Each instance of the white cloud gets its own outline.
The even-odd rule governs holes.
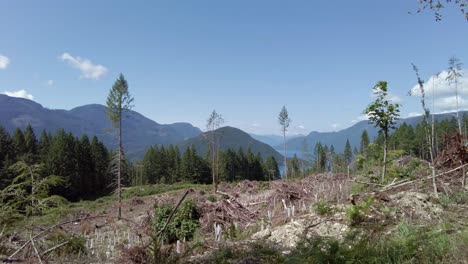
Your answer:
[[[456,94],[455,83],[446,80],[448,73],[446,70],[439,73],[438,77],[432,76],[424,82],[424,87],[426,95],[426,103],[430,110],[434,107],[434,112],[449,112],[456,111]],[[460,110],[468,107],[468,70],[463,70],[459,72],[462,76],[458,78],[457,88],[458,94],[458,104]],[[415,85],[410,91],[413,96],[421,97],[421,91],[419,85]]]
[[[397,95],[389,93],[387,96],[387,99],[392,102],[395,103],[401,104],[402,100],[403,102],[402,98]]]
[[[72,67],[80,70],[81,74],[80,78],[91,79],[97,80],[107,73],[108,69],[102,65],[97,64],[93,64],[89,59],[85,59],[78,56],[74,57],[68,53],[63,53],[59,58],[63,61],[67,62]]]
[[[261,127],[261,125],[257,123],[254,123],[250,125],[253,127]]]
[[[4,94],[6,94],[8,96],[14,97],[23,98],[27,99],[32,100],[34,99],[33,95],[29,94],[27,91],[23,90],[20,90],[16,91],[11,91],[13,92],[5,91]]]
[[[355,119],[351,120],[351,123],[356,123],[361,121],[368,120],[369,118],[369,116],[365,114],[363,114],[359,116]]]
[[[338,129],[337,128],[341,127],[341,125],[337,123],[335,123],[330,126],[334,129]]]
[[[441,97],[449,95],[455,95],[455,85],[446,80],[448,73],[447,71],[442,71],[439,75],[439,77],[432,76],[427,80],[425,81],[424,86],[426,96],[431,97],[434,95],[434,97]],[[459,95],[468,95],[468,70],[463,70],[459,73],[463,76],[458,79],[458,91]],[[421,92],[419,86],[415,84],[411,90],[411,94],[417,96],[421,96]]]
[[[456,110],[457,102],[456,96],[447,96],[449,97],[440,98],[436,100],[434,106],[438,109],[442,110],[443,111],[452,111]],[[468,107],[468,101],[463,98],[459,96],[458,99],[458,104],[459,108],[464,108]]]
[[[0,54],[0,69],[6,69],[9,64],[10,64],[10,60],[9,58],[5,56]]]
[[[52,86],[54,83],[54,81],[52,80],[48,80],[47,83],[47,85]]]
[[[303,125],[298,125],[297,128],[304,130],[305,130],[305,126]]]

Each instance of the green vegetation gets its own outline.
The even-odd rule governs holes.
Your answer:
[[[313,205],[313,211],[322,216],[331,215],[333,212],[334,211],[332,207],[327,202],[323,201],[319,201]]]
[[[352,232],[342,240],[337,240],[333,238],[314,236],[302,239],[298,246],[286,255],[281,254],[282,249],[266,242],[222,247],[206,258],[196,263],[324,263],[376,263],[460,263],[468,257],[466,250],[468,246],[468,232],[467,228],[457,231],[444,226],[438,226],[420,227],[402,222],[392,234],[375,237],[358,230]]]
[[[240,263],[269,263],[273,264],[278,263],[285,263],[286,259],[283,255],[278,247],[269,243],[262,242],[258,242],[245,245],[235,246],[224,246],[214,252],[207,257],[200,260],[196,260],[191,263],[217,263],[221,264]]]
[[[350,225],[353,226],[359,225],[361,222],[365,221],[366,217],[366,214],[368,211],[375,198],[373,196],[369,196],[364,203],[354,205],[349,208],[346,213],[350,221]]]
[[[196,150],[193,146],[186,149],[181,157],[178,147],[170,146],[166,147],[162,146],[160,147],[156,146],[150,147],[146,153],[142,162],[143,172],[144,176],[141,182],[150,184],[161,183],[169,184],[183,181],[197,183],[210,183],[212,182],[209,158],[205,159],[197,154]],[[219,171],[218,180],[228,182],[238,181],[243,179],[265,181],[269,179],[273,180],[279,178],[279,172],[278,165],[274,157],[270,156],[264,161],[260,154],[255,155],[248,147],[246,154],[241,148],[237,152],[229,148],[225,151],[220,151],[219,156],[218,167]]]
[[[49,245],[49,248],[62,243],[66,243],[65,245],[59,248],[53,252],[56,256],[60,256],[62,257],[66,256],[84,254],[86,251],[86,239],[81,236],[71,235],[62,231],[58,231],[48,236],[47,241]]]
[[[142,197],[154,195],[185,189],[194,188],[201,189],[200,192],[208,190],[209,186],[207,185],[195,184],[187,182],[181,182],[179,183],[170,184],[166,184],[144,185],[131,187],[123,191],[122,196],[125,199],[129,199],[135,197]]]
[[[58,130],[54,136],[43,131],[38,141],[34,135],[34,132],[30,125],[23,131],[17,128],[12,137],[0,126],[0,188],[3,189],[12,184],[27,184],[26,179],[24,178],[14,180],[18,175],[12,165],[20,161],[24,162],[32,167],[40,167],[40,177],[51,175],[61,176],[65,182],[59,186],[53,187],[49,190],[51,195],[59,195],[73,201],[83,198],[89,198],[107,194],[111,178],[108,171],[110,156],[109,152],[103,144],[94,136],[91,141],[85,134],[79,139],[68,133],[63,130]]]
[[[161,238],[169,243],[173,243],[179,240],[185,240],[190,241],[193,237],[195,232],[199,227],[200,208],[198,208],[193,200],[188,200],[183,202],[179,209],[175,213],[172,219],[169,223],[164,231],[160,235]],[[174,206],[170,204],[164,204],[162,205],[156,205],[153,221],[153,231],[156,236],[165,226],[165,225],[170,215],[174,208]]]
[[[373,92],[377,99],[372,103],[364,110],[364,114],[368,115],[369,119],[369,122],[373,123],[375,127],[379,128],[379,130],[383,137],[383,166],[381,178],[382,182],[385,180],[386,169],[387,165],[387,158],[388,136],[391,129],[395,128],[396,121],[398,120],[400,111],[399,109],[400,105],[397,103],[391,103],[388,97],[388,89],[386,81],[380,81],[373,87]]]

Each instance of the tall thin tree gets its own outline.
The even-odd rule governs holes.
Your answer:
[[[400,111],[399,109],[400,105],[397,103],[391,103],[388,98],[388,86],[386,81],[380,81],[373,87],[373,92],[377,99],[367,107],[364,112],[369,118],[369,123],[373,123],[375,127],[379,128],[383,135],[384,151],[382,174],[382,181],[384,181],[386,172],[387,154],[387,146],[388,134],[391,129],[395,128],[396,121],[398,120]]]
[[[281,112],[279,113],[278,120],[281,127],[282,135],[283,133],[284,157],[284,177],[287,181],[288,172],[287,165],[286,146],[286,134],[290,125],[292,121],[289,117],[289,116],[288,112],[285,106],[283,106]]]
[[[434,117],[432,114],[432,126],[430,129],[428,122],[430,111],[426,105],[425,98],[426,92],[424,86],[424,81],[420,78],[419,71],[415,64],[412,64],[414,72],[415,72],[418,82],[419,89],[421,94],[421,103],[424,113],[422,124],[424,129],[426,140],[428,144],[430,157],[431,161],[431,165],[430,166],[432,174],[432,181],[434,194],[437,198],[438,196],[436,181],[436,177],[435,179],[436,173],[434,163],[434,142],[433,138],[434,132],[433,133],[434,125]],[[410,95],[412,95],[411,92],[410,90]],[[434,89],[432,92],[434,93]]]
[[[122,141],[122,121],[124,112],[129,111],[133,106],[132,104],[134,100],[129,93],[128,84],[122,73],[119,77],[115,82],[111,89],[107,98],[107,115],[109,119],[113,124],[114,128],[118,129],[118,148],[116,157],[117,159],[117,182],[118,204],[118,218],[121,218],[121,190],[122,172],[124,159],[125,159]]]
[[[463,64],[461,62],[457,57],[454,56],[449,59],[449,63],[448,74],[446,78],[446,80],[450,82],[450,84],[454,84],[455,88],[456,108],[456,113],[459,131],[459,134],[462,135],[461,121],[459,115],[459,106],[458,85],[458,80],[461,76],[462,78],[461,69]]]
[[[216,194],[217,190],[218,181],[219,167],[219,156],[220,140],[220,136],[217,130],[224,122],[222,115],[217,113],[214,109],[207,120],[207,134],[206,136],[208,140],[212,168],[213,190]]]

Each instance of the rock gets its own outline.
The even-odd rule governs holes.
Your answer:
[[[305,230],[304,220],[300,220],[298,221],[292,222],[285,225],[274,228],[271,232],[271,236],[267,239],[272,242],[277,243],[283,247],[288,248],[294,248],[300,240],[304,234]]]
[[[345,234],[349,231],[349,227],[347,225],[337,222],[324,222],[309,230],[316,233],[316,235],[324,237],[331,237],[336,239],[341,240],[343,239]]]
[[[308,215],[303,219],[288,223],[284,225],[276,227],[272,230],[267,229],[257,233],[252,236],[253,239],[266,239],[269,241],[277,244],[284,248],[291,249],[297,246],[298,242],[305,237],[312,237],[313,235],[317,236],[330,237],[340,240],[344,238],[345,234],[349,231],[349,227],[342,223],[330,220],[324,220],[313,215]]]
[[[423,219],[432,219],[437,217],[443,210],[441,206],[430,202],[430,195],[416,192],[401,192],[390,196],[390,199],[400,207],[404,209],[409,210],[408,214],[409,214],[413,217]]]
[[[258,240],[262,239],[266,239],[271,236],[271,230],[267,228],[267,229],[264,230],[256,233],[252,235],[252,239]]]

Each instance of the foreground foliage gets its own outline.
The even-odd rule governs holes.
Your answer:
[[[255,243],[248,245],[240,245],[228,247],[222,247],[208,257],[201,260],[194,261],[194,263],[463,263],[468,257],[466,250],[468,246],[468,229],[459,230],[446,226],[421,227],[401,222],[390,235],[377,237],[369,235],[356,229],[352,232],[342,241],[331,238],[314,236],[309,238],[305,238],[290,253],[283,255],[280,248],[272,244],[266,243]]]

